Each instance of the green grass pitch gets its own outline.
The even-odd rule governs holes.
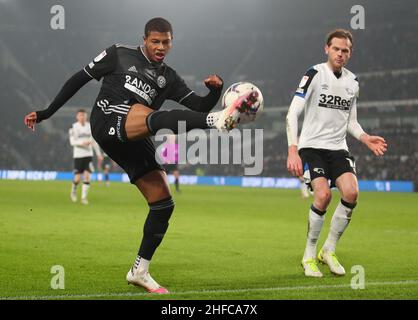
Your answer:
[[[320,267],[324,274],[323,279],[304,278],[300,264],[304,248],[307,226],[307,214],[311,199],[301,200],[298,190],[259,189],[228,187],[182,186],[182,194],[174,194],[176,206],[166,237],[154,257],[150,272],[158,281],[174,293],[164,296],[150,295],[140,288],[126,285],[125,276],[135,258],[142,234],[142,226],[148,211],[146,203],[134,187],[128,184],[114,183],[108,189],[104,184],[92,183],[89,206],[72,203],[69,198],[70,182],[44,182],[0,181],[0,299],[229,299],[418,299],[418,194],[384,193],[361,193],[358,206],[353,215],[352,221],[338,246],[337,253],[347,272],[345,277],[334,277],[324,265]],[[62,265],[65,271],[65,289],[51,289],[51,267],[55,265]],[[360,264],[365,270],[365,289],[352,289],[350,285],[352,278],[351,267]],[[335,191],[318,246],[325,241],[332,213],[339,198]]]

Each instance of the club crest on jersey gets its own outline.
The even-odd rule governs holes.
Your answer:
[[[166,84],[166,80],[164,76],[160,75],[157,79],[157,84],[159,88],[164,88]]]

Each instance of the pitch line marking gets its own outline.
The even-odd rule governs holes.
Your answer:
[[[201,290],[187,291],[171,292],[163,296],[169,297],[173,295],[203,294],[235,293],[255,292],[272,291],[282,291],[305,290],[327,289],[340,288],[350,288],[350,284],[341,284],[339,285],[323,285],[305,286],[283,287],[261,288],[231,289],[209,290]],[[60,299],[71,298],[75,299],[90,298],[123,297],[148,296],[154,296],[159,294],[152,294],[145,292],[134,293],[130,292],[123,292],[125,293],[80,294],[69,295],[29,296],[10,296],[0,297],[0,300],[37,300]],[[371,286],[403,285],[418,285],[418,280],[403,280],[405,281],[379,282],[373,282],[365,283],[366,287]]]

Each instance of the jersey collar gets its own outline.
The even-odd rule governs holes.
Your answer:
[[[149,59],[146,55],[144,51],[144,48],[141,44],[138,48],[144,57],[148,62],[149,63],[154,66],[163,66],[164,64],[164,62],[158,63],[159,62],[154,62],[150,60]]]
[[[333,72],[333,73],[337,79],[341,78],[342,74],[342,69],[341,71],[337,71]]]
[[[140,44],[139,48],[141,52],[145,58],[149,63],[152,63],[149,59],[144,52],[143,46],[141,45]]]
[[[329,65],[327,61],[326,63],[325,63],[328,70],[334,75],[336,79],[340,79],[341,78],[343,74],[343,70],[344,68],[341,69],[341,71],[336,71],[334,72]]]

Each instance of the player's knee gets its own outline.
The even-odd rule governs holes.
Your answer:
[[[343,198],[345,202],[353,204],[357,202],[358,197],[359,193],[357,188],[353,188],[349,190],[347,190],[342,194],[342,198]]]
[[[332,199],[332,195],[330,190],[328,189],[321,189],[319,190],[315,190],[315,198],[316,202],[320,204],[321,210],[322,210],[327,207],[331,200]]]
[[[150,211],[148,215],[147,220],[144,226],[144,234],[162,238],[168,228],[170,218],[175,207],[173,199],[169,197],[162,200],[151,203],[149,203]]]

